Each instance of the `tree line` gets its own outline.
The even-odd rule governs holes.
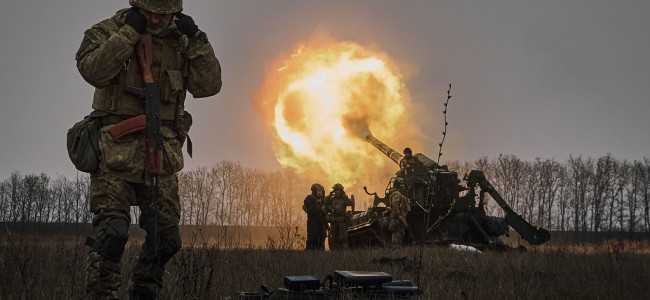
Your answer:
[[[564,162],[538,158],[532,161],[524,161],[513,155],[503,155],[491,160],[484,157],[472,163],[453,162],[451,169],[467,170],[472,169],[482,170],[495,188],[514,210],[531,224],[540,225],[551,230],[566,231],[607,231],[650,232],[650,159],[645,158],[639,161],[617,160],[609,154],[596,159],[579,156],[571,156]],[[494,201],[489,201],[486,206],[489,215],[503,215],[502,211]]]
[[[462,177],[465,172],[472,169],[482,170],[496,189],[517,213],[534,225],[540,225],[550,230],[571,231],[613,231],[650,232],[650,158],[636,161],[617,160],[609,154],[596,159],[571,156],[565,161],[538,158],[532,161],[524,161],[513,155],[502,155],[492,159],[484,157],[472,162],[451,162],[448,167]],[[287,170],[271,171],[245,167],[236,162],[224,161],[209,167],[200,167],[179,173],[179,192],[182,210],[181,225],[260,226],[293,226],[304,225],[305,215],[302,209],[302,201],[309,192],[310,180]],[[14,172],[0,184],[0,222],[32,222],[89,223],[93,219],[88,207],[90,176],[81,173],[72,179],[59,175],[53,179],[44,173],[24,175]],[[489,215],[502,215],[502,211],[495,202],[488,199],[486,208]],[[133,220],[137,221],[137,208],[132,209]]]
[[[259,226],[290,226],[303,223],[304,217],[301,204],[296,208],[297,199],[301,197],[300,202],[309,191],[309,183],[289,171],[267,171],[244,167],[238,163],[223,161],[209,168],[202,167],[178,173],[179,193],[181,201],[181,225]],[[0,222],[63,223],[90,223],[93,217],[88,204],[89,199],[90,175],[79,173],[73,180],[60,175],[53,179],[44,173],[23,175],[16,171],[0,183]],[[137,222],[138,208],[133,206],[131,213],[133,223]]]

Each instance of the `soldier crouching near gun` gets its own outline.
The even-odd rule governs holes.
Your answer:
[[[89,239],[90,252],[88,258],[86,289],[88,299],[118,299],[121,277],[121,260],[129,235],[130,205],[139,205],[141,212],[139,223],[148,233],[129,283],[130,299],[156,299],[161,288],[166,264],[182,246],[179,230],[180,205],[177,174],[184,166],[182,148],[192,122],[191,117],[183,108],[187,90],[197,99],[217,94],[221,87],[221,68],[205,33],[199,29],[191,17],[182,13],[182,0],[129,0],[130,8],[120,10],[112,17],[96,24],[86,31],[76,57],[78,70],[84,79],[96,88],[92,105],[94,112],[89,116],[101,121],[98,144],[99,154],[98,170],[91,171],[90,202],[96,239]],[[150,128],[155,139],[150,147]],[[191,156],[191,144],[188,139],[188,150]],[[136,42],[143,47],[135,50]]]
[[[407,216],[410,211],[410,203],[407,197],[402,194],[399,183],[396,181],[390,192],[390,220],[389,229],[392,233],[392,246],[397,247],[401,245],[404,239],[405,231],[408,226],[406,219]]]
[[[347,231],[348,227],[349,217],[346,213],[346,209],[349,205],[354,212],[354,198],[350,199],[344,192],[344,188],[339,182],[333,186],[333,191],[325,200],[325,209],[328,214],[328,220],[330,224],[330,236],[328,241],[330,250],[334,251],[337,250],[348,249]]]
[[[303,210],[307,213],[307,233],[306,250],[325,250],[325,239],[327,232],[326,216],[324,209],[324,194],[325,192],[323,186],[315,182],[311,187],[311,193],[304,200]]]

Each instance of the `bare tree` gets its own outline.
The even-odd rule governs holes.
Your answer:
[[[50,187],[54,206],[53,219],[56,222],[71,222],[71,209],[72,197],[73,190],[72,185],[69,179],[61,175],[59,175],[52,183]]]
[[[90,218],[89,205],[90,196],[89,193],[89,176],[84,174],[77,173],[77,175],[73,183],[72,192],[73,201],[72,206],[74,217],[73,223],[84,223],[88,222]]]
[[[559,163],[552,159],[547,159],[542,161],[538,159],[537,162],[540,174],[539,181],[540,188],[539,192],[538,216],[539,224],[543,224],[546,220],[546,228],[553,228],[553,211],[552,211],[558,190],[561,183],[558,174],[561,170]]]
[[[574,230],[579,231],[577,230],[587,231],[587,199],[590,182],[591,182],[593,165],[593,159],[590,158],[583,160],[581,156],[574,158],[571,154],[568,163],[570,189],[572,196],[571,203],[573,207],[573,212]]]
[[[10,215],[9,220],[12,222],[19,222],[21,202],[20,195],[22,181],[22,176],[15,170],[10,176],[9,180],[10,204]]]
[[[3,180],[5,181],[0,182],[0,222],[6,222],[9,220],[10,204],[10,192],[8,180]]]
[[[644,158],[643,163],[640,167],[638,173],[639,171],[639,178],[641,182],[641,196],[643,201],[644,211],[643,220],[644,218],[645,231],[650,233],[650,159]]]
[[[557,217],[556,228],[562,231],[565,231],[568,222],[570,206],[569,200],[571,195],[570,190],[570,186],[568,180],[568,172],[566,166],[560,165],[557,171],[557,177],[559,182],[558,189],[558,212]]]
[[[602,157],[597,160],[596,167],[592,184],[592,188],[593,192],[591,202],[590,209],[592,216],[592,220],[593,230],[597,232],[601,230],[602,223],[604,219],[604,210],[608,200],[611,198],[614,180],[614,175],[617,167],[616,163],[609,154]]]
[[[609,223],[608,230],[611,231],[613,230],[620,231],[624,230],[625,226],[625,207],[626,209],[625,200],[625,196],[626,186],[628,185],[631,167],[625,159],[623,162],[618,163],[618,167],[615,176],[614,190],[615,189],[613,198],[610,202],[609,211]],[[615,223],[618,223],[618,228],[615,228]]]
[[[492,177],[489,179],[495,187],[515,211],[520,212],[521,200],[523,195],[522,190],[523,184],[526,177],[525,173],[526,165],[523,161],[513,155],[504,155],[500,154],[496,160],[492,162],[490,168]],[[490,214],[494,215],[503,215],[502,211],[498,210]]]
[[[214,195],[217,182],[210,178],[207,168],[203,167],[199,168],[179,174],[179,192],[180,196],[187,205],[184,209],[184,219],[189,218],[189,224],[208,225],[212,216]]]
[[[34,191],[35,213],[33,221],[41,223],[44,222],[48,222],[48,212],[51,201],[49,185],[50,178],[44,173],[41,173],[38,177],[37,184]]]
[[[635,160],[630,166],[629,175],[629,183],[626,187],[627,201],[626,203],[629,214],[628,228],[628,232],[634,232],[637,226],[637,216],[636,211],[638,208],[639,193],[641,182],[640,170],[643,166],[641,163]]]
[[[224,161],[217,164],[211,168],[210,173],[211,178],[215,180],[217,207],[214,213],[216,221],[220,226],[232,225],[233,215],[235,208],[235,203],[237,200],[236,190],[234,184],[238,178],[238,173],[241,172],[241,167],[239,163],[235,163],[228,161]]]

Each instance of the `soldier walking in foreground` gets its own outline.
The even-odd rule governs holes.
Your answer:
[[[84,79],[95,87],[92,117],[100,121],[98,170],[91,171],[90,196],[90,209],[94,215],[93,222],[96,239],[89,239],[90,252],[88,258],[86,288],[89,299],[117,299],[121,280],[121,260],[129,235],[130,205],[138,205],[141,211],[140,226],[147,229],[147,237],[133,271],[129,286],[130,299],[156,299],[163,284],[162,280],[166,264],[181,247],[179,229],[180,205],[177,174],[184,166],[182,148],[192,122],[191,116],[183,110],[187,90],[197,99],[217,94],[221,87],[221,68],[205,33],[199,29],[191,17],[182,13],[182,0],[129,0],[131,8],[119,10],[114,16],[96,24],[86,31],[76,57],[78,70]],[[141,49],[134,52],[134,47],[139,40],[143,40]],[[149,133],[156,137],[152,147],[149,143]],[[188,153],[192,145],[188,139]]]
[[[306,250],[325,250],[324,244],[327,231],[326,224],[326,217],[324,209],[324,190],[323,186],[315,182],[311,187],[311,193],[304,200],[303,210],[307,213],[307,233]]]
[[[346,209],[349,205],[354,212],[354,201],[347,196],[344,191],[344,188],[339,182],[333,186],[333,192],[325,199],[325,208],[328,215],[328,220],[330,224],[330,236],[328,241],[330,250],[335,250],[348,249],[347,229],[348,227],[349,218],[346,213]]]
[[[401,245],[404,239],[405,234],[405,230],[408,226],[406,219],[407,216],[410,211],[410,203],[407,197],[402,194],[398,186],[394,186],[391,190],[390,195],[390,220],[389,229],[392,233],[392,246],[396,247]]]

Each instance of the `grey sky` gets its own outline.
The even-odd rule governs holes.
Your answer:
[[[245,166],[267,169],[279,168],[272,151],[270,137],[251,103],[251,95],[261,84],[266,66],[281,52],[289,52],[297,41],[307,39],[320,25],[336,39],[376,46],[407,67],[405,72],[412,73],[407,83],[417,110],[433,119],[425,136],[430,149],[413,149],[435,158],[442,128],[441,111],[448,84],[452,84],[452,100],[448,115],[450,126],[442,160],[473,160],[482,156],[495,157],[500,153],[513,154],[523,159],[546,158],[567,159],[570,154],[597,157],[610,153],[616,158],[632,160],[650,156],[650,119],[650,34],[650,1],[369,1],[233,0],[227,1],[185,0],[185,10],[208,35],[222,64],[224,85],[220,95],[206,99],[188,99],[187,107],[196,119],[192,130],[195,158],[186,160],[187,169],[226,160],[240,161]],[[74,175],[75,171],[65,152],[65,134],[67,129],[91,110],[92,89],[76,71],[74,56],[85,29],[129,5],[127,0],[60,0],[56,1],[1,1],[0,6],[0,180],[8,177],[11,172]]]

